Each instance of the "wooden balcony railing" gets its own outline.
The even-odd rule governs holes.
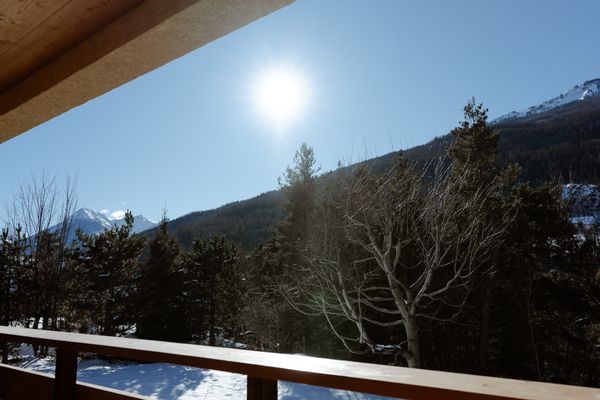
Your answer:
[[[326,387],[407,399],[439,400],[454,399],[458,400],[509,399],[536,400],[600,400],[600,389],[505,379],[341,361],[319,358],[154,341],[27,329],[0,326],[0,341],[37,344],[56,348],[57,360],[55,377],[4,365],[0,365],[0,400],[23,399],[110,400],[144,399],[140,396],[76,381],[78,352],[87,352],[151,362],[163,362],[247,375],[247,398],[254,400],[272,400],[277,398],[277,381],[281,380]]]

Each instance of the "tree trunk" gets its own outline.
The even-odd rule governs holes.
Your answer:
[[[34,329],[38,329],[38,327],[41,317],[39,316],[35,316],[33,320],[33,326],[30,328]],[[33,351],[35,357],[39,356],[39,346],[36,344],[32,344],[32,347]]]
[[[403,354],[410,368],[421,368],[420,345],[418,335],[418,330],[416,320],[414,316],[409,316],[405,321],[404,325],[407,338],[407,351]]]
[[[11,309],[10,311],[11,300],[10,296],[12,277],[9,269],[7,282],[6,293],[6,301],[2,323],[5,326],[9,326],[11,318],[10,317]],[[2,364],[7,364],[8,360],[9,350],[7,342],[2,342],[1,346],[2,348]]]
[[[209,309],[209,345],[211,346],[215,346],[216,344],[215,321],[215,302],[214,297],[212,294],[211,297]]]
[[[492,292],[491,284],[489,281],[485,290],[481,316],[480,343],[479,348],[479,371],[484,374],[488,368],[489,341],[490,329],[490,312]]]

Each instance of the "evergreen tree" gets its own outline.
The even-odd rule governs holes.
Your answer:
[[[184,295],[183,290],[183,276],[179,263],[179,246],[175,238],[169,235],[167,230],[168,224],[167,217],[163,217],[153,238],[149,244],[149,253],[147,258],[141,266],[140,274],[137,278],[138,303],[137,333],[140,338],[170,341],[188,341],[190,336],[186,319]]]
[[[476,275],[474,287],[459,325],[442,325],[427,331],[432,346],[427,349],[425,356],[435,368],[522,378],[593,385],[597,383],[597,364],[600,354],[589,345],[598,338],[598,288],[593,285],[593,273],[588,266],[597,263],[594,241],[577,242],[573,225],[569,221],[568,211],[562,199],[560,185],[549,184],[533,187],[526,184],[515,185],[520,168],[512,165],[500,170],[496,164],[497,136],[487,124],[487,110],[471,101],[465,108],[465,121],[452,132],[454,140],[449,151],[453,164],[453,174],[468,177],[463,190],[466,194],[484,188],[490,193],[488,203],[480,217],[488,224],[505,224],[507,231],[502,244],[481,270],[486,273]],[[451,346],[457,350],[452,357],[446,353]]]
[[[227,338],[234,338],[238,333],[240,311],[245,303],[245,274],[240,263],[241,254],[235,245],[220,235],[211,239],[195,239],[191,251],[184,255],[182,264],[185,272],[185,294],[188,307],[188,317],[192,331],[199,340],[208,339],[209,345],[215,345],[218,331],[222,333]]]
[[[283,175],[279,180],[279,186],[284,198],[282,205],[286,213],[286,218],[275,227],[274,241],[266,245],[272,252],[268,261],[262,265],[275,268],[275,271],[264,271],[260,272],[271,276],[271,285],[281,287],[280,280],[291,274],[299,273],[299,266],[304,262],[298,250],[306,240],[314,220],[314,211],[317,194],[317,174],[321,168],[316,165],[314,149],[303,142],[294,155],[294,166],[288,166]],[[306,354],[311,352],[314,347],[318,347],[320,322],[315,318],[304,316],[299,316],[291,306],[287,305],[279,308],[279,318],[290,322],[289,328],[293,333],[287,346],[281,350],[288,351],[300,351]]]
[[[283,177],[279,179],[280,188],[284,196],[283,206],[287,213],[285,220],[277,226],[277,231],[280,235],[280,239],[285,243],[294,243],[304,238],[309,227],[311,215],[314,206],[316,191],[316,175],[320,168],[316,167],[316,161],[313,148],[304,143],[299,147],[294,156],[294,167],[288,167],[284,173]]]
[[[464,119],[459,126],[451,131],[452,143],[448,151],[452,161],[452,167],[454,175],[461,174],[466,175],[465,183],[472,188],[479,188],[484,186],[495,178],[497,170],[497,150],[499,137],[487,123],[487,115],[488,109],[484,108],[483,104],[477,104],[473,98],[464,106]]]
[[[74,306],[79,312],[78,319],[86,323],[80,328],[105,335],[120,335],[127,331],[133,323],[133,305],[134,281],[138,258],[144,246],[145,239],[131,235],[134,219],[132,214],[128,211],[125,216],[125,223],[120,227],[115,226],[99,234],[87,235],[80,231],[76,232],[79,243],[73,250],[73,261],[76,272],[76,279],[79,284],[79,295],[73,299]]]
[[[507,375],[515,377],[590,385],[597,385],[599,352],[591,346],[590,340],[599,340],[600,334],[596,328],[600,321],[600,293],[593,283],[594,270],[589,266],[597,263],[596,243],[578,238],[575,226],[570,222],[568,208],[563,200],[561,186],[545,184],[537,187],[521,184],[513,190],[513,208],[517,210],[505,244],[502,267],[498,271],[495,299],[496,306],[493,310],[495,323],[493,342],[496,347],[494,361],[498,370]],[[591,257],[586,257],[591,249]]]
[[[502,169],[498,167],[497,159],[499,136],[488,123],[487,109],[473,98],[464,106],[464,118],[457,128],[451,130],[452,142],[448,150],[451,161],[451,179],[460,182],[460,189],[466,201],[474,192],[486,193],[486,203],[478,216],[489,226],[508,227],[517,211],[510,206],[511,191],[518,177],[519,169],[518,165],[510,165]],[[463,315],[462,323],[475,327],[471,329],[453,329],[457,335],[456,340],[468,337],[469,343],[465,346],[472,349],[468,356],[481,371],[486,371],[488,361],[491,351],[490,347],[492,298],[495,289],[498,270],[504,246],[498,246],[492,255],[485,260],[480,260],[480,267],[473,278],[473,289],[470,294],[471,312]],[[439,331],[439,335],[452,335],[447,332]]]

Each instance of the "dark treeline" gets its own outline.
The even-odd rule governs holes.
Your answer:
[[[166,232],[167,220],[162,219],[157,234],[150,240],[131,234],[133,216],[128,211],[125,224],[95,235],[87,235],[78,230],[76,240],[67,246],[59,246],[60,238],[57,232],[45,232],[29,239],[20,233],[21,228],[3,229],[0,244],[1,320],[3,324],[16,323],[26,327],[114,335],[134,334],[142,338],[216,344],[217,339],[238,337],[240,325],[232,322],[238,318],[246,297],[244,257],[236,245],[222,237],[195,240],[189,252],[181,251],[178,242]],[[43,354],[46,349],[35,349]]]
[[[245,250],[251,250],[263,243],[271,236],[273,226],[285,216],[284,210],[280,206],[282,199],[280,191],[271,191],[247,200],[230,203],[216,209],[191,213],[170,221],[168,228],[169,232],[175,235],[182,248],[189,249],[195,239],[199,237],[206,238],[222,235],[239,244]],[[153,235],[154,229],[143,233],[149,237]]]
[[[231,345],[234,341],[252,349],[306,354],[442,370],[595,386],[600,385],[600,231],[573,226],[559,184],[523,184],[524,166],[498,162],[499,136],[487,123],[487,110],[471,101],[465,108],[465,119],[451,134],[452,141],[445,158],[427,163],[426,168],[399,157],[382,167],[368,163],[348,167],[341,173],[320,175],[313,149],[304,144],[280,180],[282,218],[257,246],[242,248],[237,244],[246,234],[232,222],[231,234],[216,237],[208,227],[201,238],[188,231],[184,240],[170,233],[166,217],[150,237],[131,235],[133,217],[128,212],[125,225],[92,236],[79,232],[74,243],[66,243],[58,231],[24,229],[25,220],[17,218],[3,230],[0,243],[0,323],[52,329],[216,345]],[[264,219],[280,219],[267,210]],[[59,219],[69,224],[66,212]]]

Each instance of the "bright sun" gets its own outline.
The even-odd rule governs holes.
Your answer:
[[[278,130],[282,130],[292,122],[300,117],[305,111],[308,105],[310,92],[306,78],[302,73],[291,68],[277,67],[265,71],[256,79],[254,89],[254,101],[258,112],[264,120]]]

